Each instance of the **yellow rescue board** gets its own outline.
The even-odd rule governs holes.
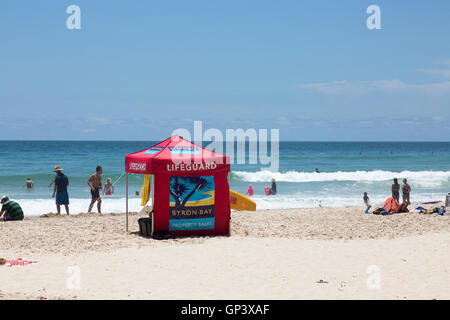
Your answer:
[[[230,203],[231,209],[233,209],[239,211],[256,211],[256,203],[250,199],[243,195],[235,191],[231,190],[230,191]]]

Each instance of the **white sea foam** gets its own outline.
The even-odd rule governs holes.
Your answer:
[[[12,199],[19,203],[23,210],[25,217],[36,216],[48,213],[56,213],[56,208],[55,201],[51,199]],[[124,197],[123,199],[117,198],[112,199],[104,199],[102,202],[102,212],[107,213],[124,213],[126,210],[126,201]],[[71,214],[86,213],[90,203],[90,199],[79,199],[71,198],[69,208]],[[140,205],[140,199],[133,198],[129,200],[129,211],[133,212],[139,211],[143,208]],[[61,213],[65,215],[65,210],[64,206],[61,206]],[[97,213],[97,208],[95,203],[92,211]]]
[[[358,206],[366,208],[361,197],[345,197],[341,196],[331,197],[303,197],[299,195],[293,196],[258,196],[250,197],[256,202],[258,210],[277,209],[311,208],[322,206],[321,207],[337,208],[349,206]],[[424,193],[422,194],[417,194],[411,199],[412,203],[420,203],[432,200],[439,200],[444,201],[446,195],[434,193]],[[382,207],[388,196],[389,195],[378,195],[370,197],[370,202],[373,207]]]
[[[361,171],[345,172],[341,171],[335,172],[323,172],[319,173],[313,172],[309,172],[289,171],[284,173],[265,170],[257,172],[235,171],[232,173],[241,180],[249,182],[269,182],[273,177],[276,181],[283,182],[320,182],[343,181],[352,181],[369,183],[381,181],[387,181],[397,177],[400,183],[403,178],[406,178],[417,186],[424,187],[438,187],[450,184],[450,171],[409,171],[395,172],[378,170],[372,171]]]
[[[270,196],[256,195],[250,198],[256,202],[258,210],[277,209],[312,208],[321,206],[333,208],[351,206],[359,206],[364,207],[362,196],[330,196],[318,195],[314,196],[303,194],[293,194],[291,195],[280,195]],[[56,208],[54,200],[46,199],[13,199],[19,202],[24,212],[25,217],[38,216],[47,213],[56,212]],[[125,213],[125,199],[117,198],[115,199],[105,199],[102,203],[102,213]],[[70,214],[76,214],[86,212],[91,199],[70,199]],[[415,195],[411,200],[418,203],[433,200],[445,200],[445,195],[437,193],[420,193]],[[373,206],[382,206],[388,195],[371,195],[370,200]],[[136,212],[141,210],[140,199],[132,197],[129,201],[129,212]],[[64,206],[60,213],[65,214]],[[98,211],[94,205],[93,212]]]

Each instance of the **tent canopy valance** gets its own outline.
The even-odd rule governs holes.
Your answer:
[[[172,174],[176,173],[182,176],[203,175],[211,171],[217,172],[230,170],[229,157],[225,155],[219,154],[196,145],[189,141],[179,136],[175,135],[149,148],[126,156],[126,172],[137,174]]]

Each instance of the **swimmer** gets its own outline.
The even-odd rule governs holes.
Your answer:
[[[271,187],[269,191],[269,194],[272,195],[276,195],[277,193],[277,188],[276,184],[275,179],[272,179],[271,182],[272,182]]]
[[[24,185],[22,186],[24,187],[26,186],[28,190],[31,190],[33,188],[34,184],[34,182],[30,179],[32,178],[27,178],[27,179]]]
[[[111,181],[111,178],[107,178],[107,180],[104,187],[104,195],[112,195],[114,192],[114,187]]]

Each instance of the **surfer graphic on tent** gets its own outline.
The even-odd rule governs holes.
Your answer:
[[[214,190],[214,186],[213,177],[203,177],[196,176],[192,177],[171,177],[171,189],[170,187],[171,200],[173,199],[175,203],[175,208],[179,209],[186,207],[187,202],[191,199],[196,202],[207,199],[211,198],[212,196],[211,192],[215,191]],[[204,190],[207,192],[196,192],[198,191],[202,191]],[[187,194],[184,198],[182,196]]]
[[[170,180],[170,230],[184,230],[207,229],[213,229],[215,221],[214,184],[214,176],[194,176],[192,177],[171,177]]]

